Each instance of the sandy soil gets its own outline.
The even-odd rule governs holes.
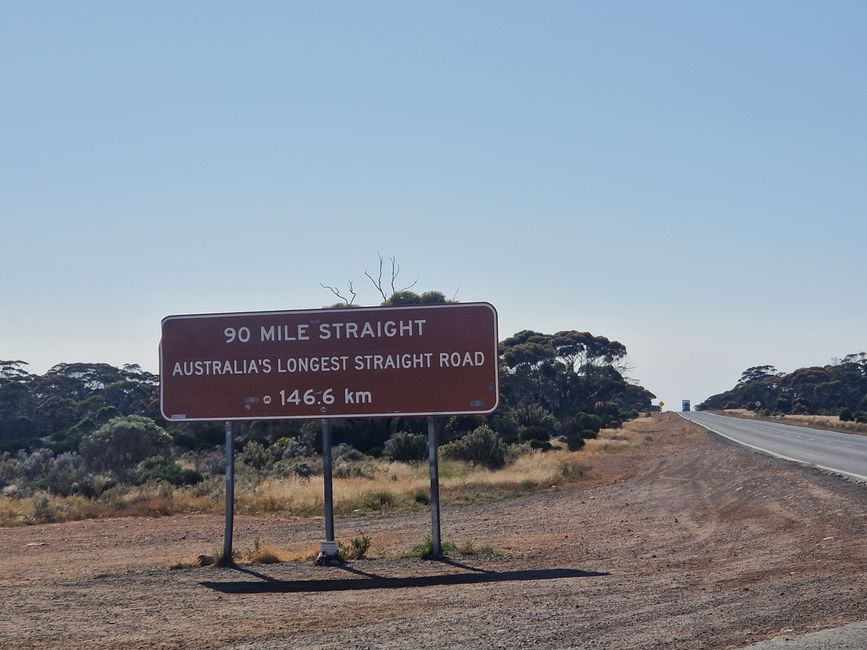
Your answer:
[[[397,558],[429,534],[429,512],[337,520],[337,535],[345,540],[365,531],[379,557],[339,567],[316,567],[306,561],[225,569],[211,567],[168,570],[168,564],[219,548],[224,520],[211,515],[89,521],[0,529],[0,647],[7,648],[392,648],[445,647],[502,648],[736,648],[781,634],[806,632],[867,619],[867,486],[743,450],[668,414],[655,417],[654,444],[592,461],[600,484],[496,502],[443,509],[443,537],[459,544],[490,545],[500,552],[494,556],[455,556],[453,564]],[[249,547],[256,535],[276,545],[300,551],[316,547],[322,533],[322,520],[243,516],[236,519],[236,547]]]

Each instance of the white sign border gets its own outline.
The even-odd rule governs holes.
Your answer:
[[[161,337],[159,347],[160,413],[167,422],[219,422],[273,420],[363,419],[370,418],[447,416],[458,415],[489,415],[498,409],[500,400],[499,383],[499,343],[498,312],[490,302],[475,302],[444,304],[425,304],[379,307],[355,307],[296,310],[261,311],[168,315],[161,320]],[[250,316],[272,316],[314,314],[348,312],[377,312],[377,313],[423,309],[453,309],[467,307],[487,307],[493,315],[494,334],[492,358],[498,363],[494,375],[494,394],[496,398],[492,407],[488,410],[435,411],[411,412],[392,412],[372,414],[367,413],[354,415],[336,414],[276,416],[192,418],[179,414],[168,415],[163,411],[164,401],[163,363],[162,326],[167,322],[173,320],[228,318]]]

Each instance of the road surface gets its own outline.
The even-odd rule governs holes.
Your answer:
[[[705,412],[683,412],[681,416],[735,442],[775,456],[841,474],[862,481],[867,481],[867,436],[834,432],[771,422],[723,416]]]

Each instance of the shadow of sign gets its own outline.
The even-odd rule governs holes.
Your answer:
[[[257,581],[207,581],[199,583],[204,587],[228,594],[295,593],[388,589],[394,589],[520,581],[532,581],[576,578],[603,577],[611,574],[564,568],[538,569],[497,572],[484,570],[448,562],[454,566],[467,569],[468,573],[454,573],[437,575],[404,577],[386,577],[370,573],[351,567],[340,567],[358,577],[354,578],[314,580],[280,580],[245,568],[233,567],[238,571],[256,577]]]

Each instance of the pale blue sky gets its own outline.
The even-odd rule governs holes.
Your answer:
[[[628,347],[633,376],[672,407],[684,397],[696,402],[732,386],[747,366],[769,363],[787,371],[867,349],[867,4],[860,2],[139,2],[2,2],[0,6],[0,358],[23,358],[39,373],[58,362],[136,363],[155,371],[161,317],[177,313],[314,308],[333,301],[318,284],[354,280],[363,304],[377,301],[362,272],[375,269],[377,251],[399,258],[406,280],[467,300],[488,300],[499,310],[501,339],[521,329],[580,329],[618,339]]]

